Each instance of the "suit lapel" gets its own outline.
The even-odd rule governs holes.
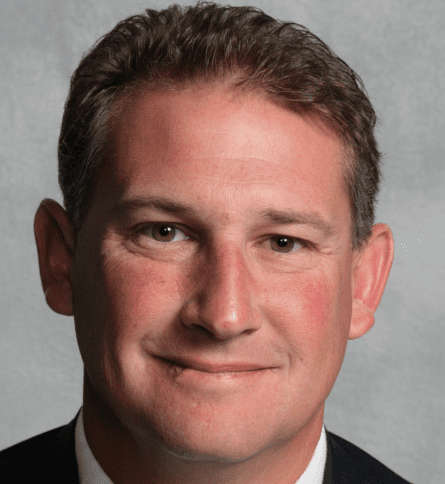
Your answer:
[[[68,425],[64,426],[52,441],[45,447],[40,456],[42,465],[45,469],[45,481],[49,484],[79,484],[79,476],[75,450],[75,428],[80,409],[76,416]]]

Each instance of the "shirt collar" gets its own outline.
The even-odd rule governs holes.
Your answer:
[[[323,484],[323,480],[325,468],[327,453],[327,439],[325,427],[323,426],[319,440],[317,446],[310,462],[305,470],[295,484]]]
[[[84,429],[83,418],[83,406],[76,422],[75,435],[75,450],[79,473],[80,484],[114,484],[105,473],[95,458],[87,442]],[[325,428],[323,426],[317,446],[310,462],[304,472],[300,477],[295,484],[322,484],[327,454],[327,440]]]
[[[78,463],[79,477],[80,484],[113,484],[109,477],[107,476],[94,456],[87,442],[83,422],[83,406],[76,423],[75,434],[75,448],[77,463]]]

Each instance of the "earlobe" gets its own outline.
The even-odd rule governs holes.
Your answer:
[[[34,221],[34,231],[37,248],[41,280],[47,304],[57,313],[69,316],[73,315],[71,278],[70,274],[75,245],[72,227],[65,210],[54,200],[44,199],[41,203],[36,213]]]
[[[351,340],[356,339],[362,336],[370,330],[374,324],[375,320],[374,312],[368,307],[364,304],[358,299],[353,298],[352,316],[349,334],[349,339]]]
[[[353,299],[351,321],[349,335],[349,339],[355,339],[363,335],[370,330],[374,323],[375,319],[374,314],[379,304],[385,288],[386,283],[388,279],[394,255],[394,247],[393,236],[390,228],[385,224],[378,224],[373,226],[372,230],[372,234],[367,244],[355,257],[353,264],[352,287],[352,295]]]

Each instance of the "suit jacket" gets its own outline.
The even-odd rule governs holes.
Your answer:
[[[75,427],[80,409],[75,418],[67,425],[46,432],[14,445],[0,452],[0,481],[5,484],[13,483],[15,484],[41,482],[48,484],[79,484],[79,479],[77,463],[75,452]],[[356,446],[330,432],[327,432],[327,458],[323,484],[410,484],[404,480],[371,456]]]

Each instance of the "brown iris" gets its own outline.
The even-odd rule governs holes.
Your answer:
[[[294,238],[292,237],[279,236],[271,238],[271,248],[276,251],[286,253],[291,251],[294,247],[296,242]]]
[[[176,234],[176,229],[173,225],[159,224],[154,224],[150,229],[150,234],[155,240],[163,242],[170,242],[175,238]]]

